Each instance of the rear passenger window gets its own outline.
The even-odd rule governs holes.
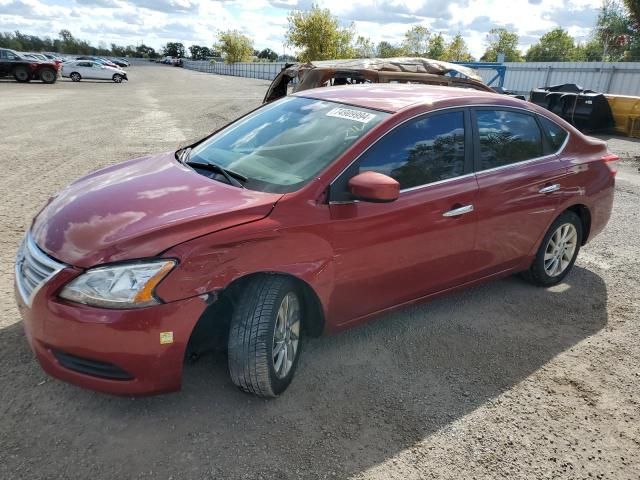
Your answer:
[[[409,121],[390,132],[363,154],[360,161],[359,172],[374,171],[390,176],[399,182],[401,190],[459,176],[464,174],[465,161],[464,138],[464,112],[458,111],[424,117]]]
[[[561,148],[565,141],[568,135],[568,132],[558,125],[550,120],[544,117],[540,116],[539,118],[543,129],[548,138],[551,149],[548,153],[555,153]]]
[[[543,155],[543,148],[541,132],[535,119],[532,115],[503,110],[477,110],[476,115],[480,146],[480,170],[485,170],[535,158]]]

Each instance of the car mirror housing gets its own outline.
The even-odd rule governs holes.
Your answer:
[[[394,179],[386,175],[376,172],[368,171],[359,174],[351,178],[348,183],[350,192],[356,199],[364,201],[383,203],[395,201],[399,197],[400,189],[399,183]]]

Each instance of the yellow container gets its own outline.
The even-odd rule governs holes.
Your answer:
[[[615,130],[622,134],[632,137],[640,138],[640,97],[605,94],[612,112],[615,124]]]

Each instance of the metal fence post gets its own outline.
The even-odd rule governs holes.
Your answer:
[[[547,66],[547,71],[545,76],[544,85],[542,86],[549,86],[552,70],[552,66],[550,65]]]
[[[612,83],[616,72],[616,68],[615,66],[611,66],[610,70],[610,74],[605,88],[603,93],[609,93],[611,88]]]

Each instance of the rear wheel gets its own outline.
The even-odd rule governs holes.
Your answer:
[[[542,286],[550,286],[560,283],[569,272],[574,264],[581,246],[583,233],[581,220],[576,214],[570,211],[566,211],[557,218],[550,227],[541,243],[533,263],[526,275],[532,283]]]
[[[294,281],[290,278],[271,275],[267,275],[251,279],[240,292],[232,317],[228,342],[228,355],[229,369],[232,381],[242,390],[263,397],[275,397],[284,391],[290,383],[296,369],[301,350],[302,298]]]
[[[124,80],[123,79],[122,75],[118,74],[114,74],[113,77],[113,81],[116,83],[120,83]]]
[[[57,76],[56,71],[52,69],[47,68],[45,69],[40,70],[39,74],[42,81],[43,82],[47,84],[52,84],[56,82]]]
[[[80,74],[76,72],[74,72],[69,75],[70,79],[74,82],[79,82],[81,79],[82,78]]]
[[[31,78],[31,74],[29,70],[26,66],[19,66],[14,69],[14,70],[13,74],[16,81],[19,82],[24,83],[29,82]]]

